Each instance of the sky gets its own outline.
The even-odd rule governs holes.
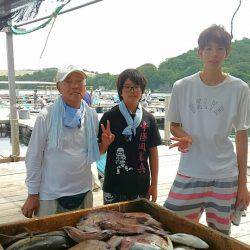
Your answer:
[[[213,24],[221,24],[230,32],[231,18],[240,0],[116,0],[103,0],[103,1],[77,10],[69,13],[58,16],[50,35],[47,46],[41,59],[40,58],[50,26],[30,34],[14,36],[14,63],[16,69],[39,69],[51,67],[63,68],[72,65],[96,72],[118,74],[126,68],[135,68],[147,63],[151,63],[157,66],[166,59],[177,56],[197,47],[197,39],[201,31]],[[242,5],[235,17],[233,26],[234,40],[239,40],[245,37],[250,38],[250,0],[242,0]],[[0,69],[7,69],[6,41],[5,33],[0,32]],[[51,0],[46,0],[41,9],[39,16],[50,14]],[[65,9],[88,2],[87,0],[71,0],[71,2]]]

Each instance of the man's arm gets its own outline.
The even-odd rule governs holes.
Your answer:
[[[147,194],[147,198],[150,199],[150,196],[152,196],[152,201],[155,202],[156,202],[157,198],[157,194],[158,176],[158,151],[157,146],[155,147],[150,148],[149,161],[150,168],[151,174],[151,183]]]
[[[180,138],[182,138],[188,136],[190,136],[182,129],[184,128],[182,128],[180,123],[176,123],[172,122],[170,124],[170,130],[173,136]]]
[[[39,193],[41,178],[41,170],[44,152],[45,147],[46,143],[47,133],[46,131],[45,120],[43,116],[39,115],[35,123],[30,140],[26,155],[26,159],[25,161],[27,172],[26,180],[26,184],[28,191],[28,196],[22,208],[22,212],[26,217],[31,218],[34,212],[36,212],[39,208]]]
[[[21,209],[24,216],[28,218],[32,218],[33,214],[37,212],[39,208],[40,204],[39,199],[39,195],[37,194],[28,194],[28,196],[24,204]]]
[[[191,146],[193,141],[191,136],[183,130],[180,123],[176,123],[172,122],[170,124],[170,130],[172,134],[175,136],[169,139],[173,140],[178,142],[171,144],[169,148],[178,147],[178,150],[183,153],[184,153],[188,152],[188,148]]]
[[[250,200],[249,193],[247,187],[247,163],[248,143],[248,139],[247,130],[236,131],[236,147],[237,161],[239,173],[238,180],[238,190],[237,197],[236,206],[242,204],[245,209],[246,209],[249,204],[249,198]]]

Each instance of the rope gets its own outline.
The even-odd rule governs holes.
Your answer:
[[[45,27],[54,19],[55,20],[57,16],[65,5],[71,1],[69,0],[67,2],[63,4],[56,8],[56,9],[51,15],[47,21],[46,21],[42,24],[37,27],[27,30],[21,28],[17,28],[17,26],[15,25],[10,27],[13,34],[20,35],[22,35],[34,32],[35,31]]]
[[[45,44],[41,53],[40,58],[41,59],[47,45],[48,40],[53,27],[56,20],[56,17],[58,16],[55,16],[50,29],[46,39],[45,42]]]
[[[239,0],[239,4],[232,17],[231,22],[231,37],[233,40],[233,20],[241,5],[241,0]]]

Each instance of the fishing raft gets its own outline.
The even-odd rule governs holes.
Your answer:
[[[70,230],[70,227],[75,227],[81,218],[85,217],[92,213],[107,211],[115,211],[124,213],[139,212],[147,213],[163,225],[164,230],[171,232],[171,234],[188,234],[196,236],[203,240],[209,245],[209,249],[220,250],[218,249],[237,250],[241,250],[250,249],[250,246],[214,230],[203,225],[196,223],[190,221],[163,207],[144,199],[134,201],[124,202],[98,207],[91,209],[86,209],[49,216],[37,218],[11,223],[7,223],[0,225],[0,245],[5,239],[4,235],[8,235],[15,236],[23,233],[32,232],[46,233],[62,229],[62,228]]]

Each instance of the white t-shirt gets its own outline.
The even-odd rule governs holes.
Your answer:
[[[26,164],[27,172],[26,183],[29,194],[35,194],[39,193],[40,200],[53,200],[61,197],[74,195],[86,192],[92,189],[92,178],[91,165],[86,163],[87,156],[86,133],[85,134],[87,124],[82,125],[80,128],[71,128],[63,127],[64,131],[63,146],[63,150],[48,150],[48,135],[49,125],[46,118],[51,113],[51,105],[42,110],[40,114],[37,117],[29,144],[26,156]],[[96,119],[96,125],[95,130],[97,135],[98,125],[98,118],[96,113],[93,109],[93,114]]]
[[[193,143],[187,154],[182,152],[178,172],[184,175],[199,178],[209,178],[213,179],[231,177],[238,175],[238,171],[236,155],[234,151],[233,145],[229,138],[233,126],[236,131],[249,129],[250,119],[250,94],[248,85],[241,80],[232,76],[228,75],[224,81],[215,86],[209,86],[203,83],[200,78],[199,73],[189,76],[178,81],[174,84],[169,108],[167,118],[170,122],[181,123],[184,130],[193,137]]]

